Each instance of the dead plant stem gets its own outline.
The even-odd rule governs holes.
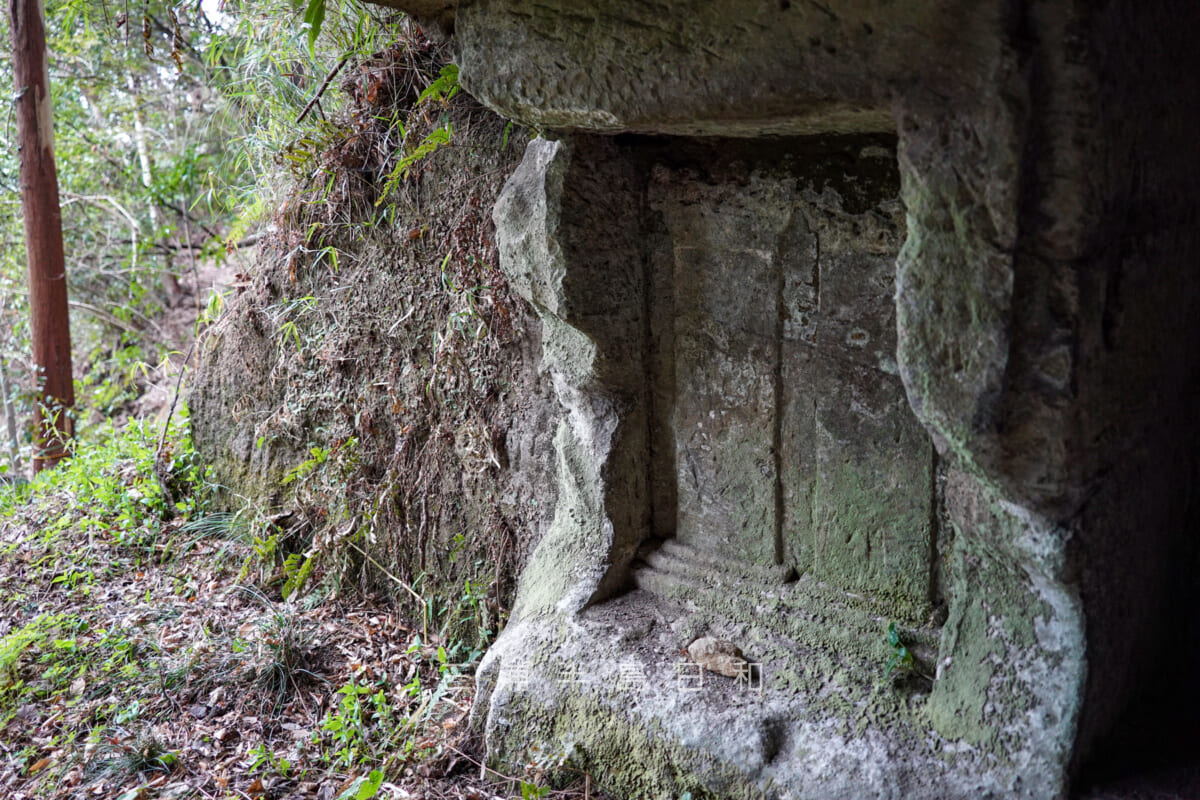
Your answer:
[[[419,603],[422,609],[423,643],[428,643],[428,618],[426,602],[411,586],[396,576],[365,551],[352,541],[346,540],[347,544],[362,555],[366,560],[384,573],[387,577],[401,586]]]
[[[306,117],[317,103],[332,81],[348,61],[349,55],[342,58],[331,70],[326,76],[316,91],[313,97],[306,105],[299,115],[296,120],[297,124],[301,123]]]

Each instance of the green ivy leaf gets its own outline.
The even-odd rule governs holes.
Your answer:
[[[887,629],[887,642],[894,652],[887,663],[884,677],[886,681],[893,671],[898,669],[904,672],[912,672],[915,667],[915,659],[902,641],[895,622],[892,622]]]
[[[337,800],[370,800],[376,797],[384,780],[384,773],[377,769],[371,771],[368,775],[359,777],[343,792],[338,796]]]
[[[896,648],[900,647],[901,643],[895,622],[892,622],[889,626],[887,633],[887,637],[888,643],[891,647]]]

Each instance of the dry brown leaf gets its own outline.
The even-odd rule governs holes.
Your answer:
[[[729,677],[736,678],[745,675],[748,663],[741,650],[731,642],[706,636],[697,639],[687,646],[687,653],[693,662],[699,665],[702,669]]]

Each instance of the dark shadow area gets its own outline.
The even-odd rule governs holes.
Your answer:
[[[1179,564],[1192,564],[1192,569],[1176,569],[1174,583],[1168,590],[1169,609],[1156,630],[1158,646],[1153,668],[1145,677],[1125,712],[1119,717],[1111,732],[1103,738],[1085,763],[1076,782],[1074,796],[1083,800],[1187,800],[1200,797],[1200,616],[1196,613],[1200,606],[1200,550],[1193,535],[1190,551],[1180,557]],[[1193,523],[1193,532],[1200,529]]]

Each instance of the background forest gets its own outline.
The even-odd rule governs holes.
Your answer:
[[[167,357],[159,314],[183,301],[182,283],[194,282],[199,264],[219,262],[255,241],[285,188],[281,175],[305,170],[316,142],[345,106],[338,92],[323,96],[301,129],[295,121],[320,82],[337,63],[384,49],[389,30],[360,5],[332,9],[320,37],[310,37],[311,26],[288,4],[145,3],[136,6],[68,0],[48,4],[47,16],[57,155],[77,367],[81,380],[80,425],[105,420],[135,398]],[[17,418],[29,415],[29,352],[23,245],[17,181],[18,157],[10,112],[0,155],[0,178],[4,248],[1,255],[0,359],[11,384],[5,398]],[[15,470],[19,459],[28,461],[29,433],[7,442],[5,468]],[[13,85],[8,48],[0,58],[0,81]]]
[[[305,316],[317,306],[316,289],[297,277],[297,262],[336,278],[364,231],[387,228],[416,165],[456,139],[478,107],[457,92],[457,72],[444,51],[401,15],[358,3],[200,2],[125,4],[54,0],[47,5],[48,43],[76,381],[76,435],[70,460],[29,480],[34,399],[16,139],[10,115],[0,147],[0,367],[4,412],[0,497],[0,789],[9,797],[182,797],[295,798],[595,796],[590,787],[550,788],[547,773],[571,769],[571,753],[538,754],[522,776],[489,775],[478,763],[467,729],[473,669],[503,620],[497,587],[512,556],[474,560],[436,591],[346,539],[342,557],[314,558],[319,532],[385,504],[382,493],[367,495],[354,435],[308,446],[300,463],[274,479],[302,509],[293,513],[246,501],[219,484],[192,448],[185,391],[208,333],[231,299],[283,269],[292,293],[262,310],[288,363],[307,364]],[[481,235],[458,219],[442,222],[456,242],[426,282],[438,289],[435,363],[474,364],[500,347],[480,303],[505,311],[495,269],[469,243]],[[462,416],[479,405],[459,391],[464,406],[431,426],[465,459]],[[520,154],[511,124],[485,124],[489,151]],[[462,375],[447,367],[421,389],[427,400]],[[439,472],[407,487],[407,493],[436,491]],[[0,82],[13,86],[11,58],[0,49]],[[500,469],[494,453],[484,446],[480,470]],[[482,219],[484,204],[472,195],[469,220]],[[397,236],[422,241],[431,224]],[[341,497],[340,517],[328,503]]]

